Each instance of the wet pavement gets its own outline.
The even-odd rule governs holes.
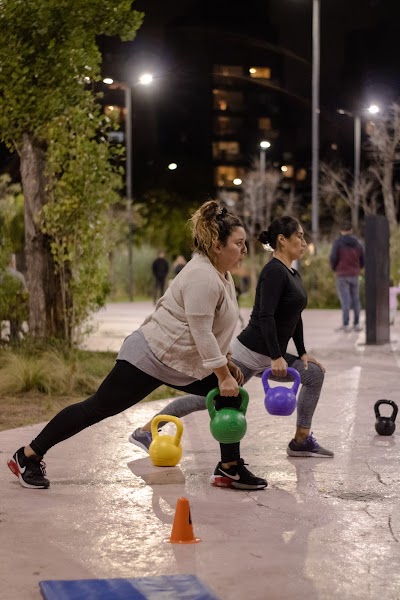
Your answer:
[[[193,573],[222,600],[280,600],[286,599],[328,600],[400,599],[400,427],[390,438],[376,435],[373,405],[380,397],[400,402],[398,390],[400,321],[391,329],[391,344],[366,347],[364,333],[335,332],[340,323],[340,311],[306,311],[304,315],[306,349],[327,367],[322,396],[313,421],[313,433],[324,446],[335,451],[335,458],[287,458],[286,447],[294,432],[295,417],[272,417],[265,412],[261,380],[254,378],[246,386],[251,399],[247,413],[248,431],[242,442],[242,454],[252,471],[268,479],[269,485],[265,491],[249,492],[212,488],[207,481],[219,458],[218,446],[209,433],[207,412],[193,414],[183,419],[183,458],[175,468],[154,467],[146,454],[127,442],[128,434],[166,404],[163,400],[140,405],[93,427],[51,449],[46,458],[51,486],[50,490],[24,490],[4,464],[7,457],[39,432],[41,425],[0,432],[0,444],[3,466],[0,470],[0,600],[39,600],[39,581],[46,579],[133,577]],[[118,350],[124,337],[138,326],[151,310],[150,303],[109,305],[94,318],[98,326],[86,343],[87,348]],[[203,542],[191,545],[175,545],[164,542],[170,536],[177,499],[182,496],[189,499],[194,532]],[[247,319],[249,311],[241,310]]]

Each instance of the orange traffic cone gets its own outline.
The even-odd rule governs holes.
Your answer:
[[[186,544],[197,543],[203,540],[194,537],[194,535],[188,498],[180,497],[177,502],[174,520],[171,535],[167,541],[171,543]]]

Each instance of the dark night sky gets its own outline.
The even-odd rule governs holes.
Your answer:
[[[388,63],[397,64],[400,53],[400,41],[395,49],[385,47],[385,30],[396,27],[400,17],[400,2],[393,0],[321,0],[321,104],[336,106],[335,98],[341,94],[340,83],[345,65],[351,57],[345,55],[345,35],[349,46],[349,34],[358,31],[368,31],[382,23],[380,38],[371,40],[378,56],[378,62],[384,62],[383,56],[386,50],[388,57]],[[310,74],[311,76],[312,38],[312,0],[264,0],[269,7],[271,23],[278,28],[278,34],[281,45],[310,61]],[[141,47],[144,62],[146,56],[158,63],[158,67],[162,69],[162,59],[159,63],[157,58],[162,52],[162,27],[175,19],[192,11],[198,4],[197,0],[135,0],[133,7],[146,13],[145,21],[137,36],[136,48]],[[310,96],[310,87],[309,80],[303,71],[299,70],[296,61],[290,60],[286,66],[286,79],[288,87],[300,95]],[[362,97],[357,100],[362,105],[366,105],[375,100],[384,103],[386,98],[377,96],[382,95],[381,86],[370,79],[363,87]],[[393,79],[393,75],[389,73],[385,77],[392,83],[394,97],[400,92],[400,87]],[[245,10],[250,10],[250,2],[232,0],[231,5],[238,4]]]
[[[172,33],[166,29],[173,24],[212,25],[214,18],[219,19],[227,30],[234,29],[254,40],[254,29],[261,40],[271,41],[268,31],[275,29],[278,46],[302,58],[302,62],[289,57],[283,60],[281,86],[286,89],[290,118],[285,121],[291,144],[297,148],[295,152],[308,152],[311,141],[312,9],[313,0],[196,0],[135,0],[132,8],[144,12],[146,16],[135,40],[126,44],[112,42],[108,65],[103,62],[103,74],[127,81],[135,81],[141,72],[150,71],[158,77],[157,83],[136,93],[135,102],[137,113],[150,115],[153,120],[147,124],[141,116],[133,127],[142,125],[147,134],[137,138],[144,139],[149,149],[160,146],[158,138],[150,136],[149,131],[156,131],[153,121],[162,106],[166,112],[169,98],[172,103],[177,81],[185,87],[185,56],[176,55],[164,41]],[[331,161],[330,149],[333,143],[341,150],[334,157],[351,165],[353,158],[353,120],[336,114],[339,107],[359,113],[372,103],[378,103],[383,109],[400,97],[400,37],[397,30],[400,19],[400,0],[321,0],[321,14],[320,33],[321,40],[320,103],[321,110],[320,129],[321,159]],[[115,61],[115,51],[120,52],[120,59]]]

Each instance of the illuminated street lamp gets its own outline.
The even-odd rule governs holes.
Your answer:
[[[351,117],[354,121],[354,196],[354,204],[352,212],[352,225],[356,231],[358,227],[359,199],[360,164],[361,160],[361,114],[353,113],[342,108],[337,110],[339,114]],[[371,114],[377,114],[380,110],[379,106],[375,104],[371,104],[366,110]]]
[[[261,177],[265,172],[266,160],[266,150],[271,147],[271,143],[268,141],[264,140],[260,142],[260,173]]]
[[[168,165],[168,169],[172,171],[177,169],[178,167],[179,166],[175,163],[171,163]]]
[[[139,78],[139,83],[142,85],[148,85],[152,83],[153,81],[153,75],[149,73],[143,73]]]
[[[125,116],[125,133],[126,165],[125,171],[126,181],[126,195],[129,229],[128,250],[128,292],[129,300],[133,301],[133,254],[132,231],[132,206],[133,202],[132,189],[132,86],[125,82],[117,82],[110,78],[104,78],[103,81],[106,85],[113,85],[124,90],[126,115]],[[139,77],[136,85],[148,85],[152,83],[154,77],[149,73],[144,73]]]

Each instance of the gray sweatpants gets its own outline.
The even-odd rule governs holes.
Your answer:
[[[298,396],[297,409],[297,427],[307,428],[311,428],[312,418],[319,399],[324,379],[324,373],[319,366],[313,363],[308,363],[308,369],[305,370],[303,363],[300,359],[296,358],[288,364],[299,372],[302,386]],[[205,397],[193,395],[186,395],[175,399],[157,414],[165,414],[175,416],[180,418],[197,411],[206,410]],[[252,377],[256,375],[260,377],[267,366],[260,368],[251,368],[240,362],[237,358],[233,357],[232,360],[242,371],[245,384]],[[269,379],[279,381],[291,381],[292,379],[289,374],[285,379],[278,379],[271,376]],[[161,426],[166,423],[160,423]]]

